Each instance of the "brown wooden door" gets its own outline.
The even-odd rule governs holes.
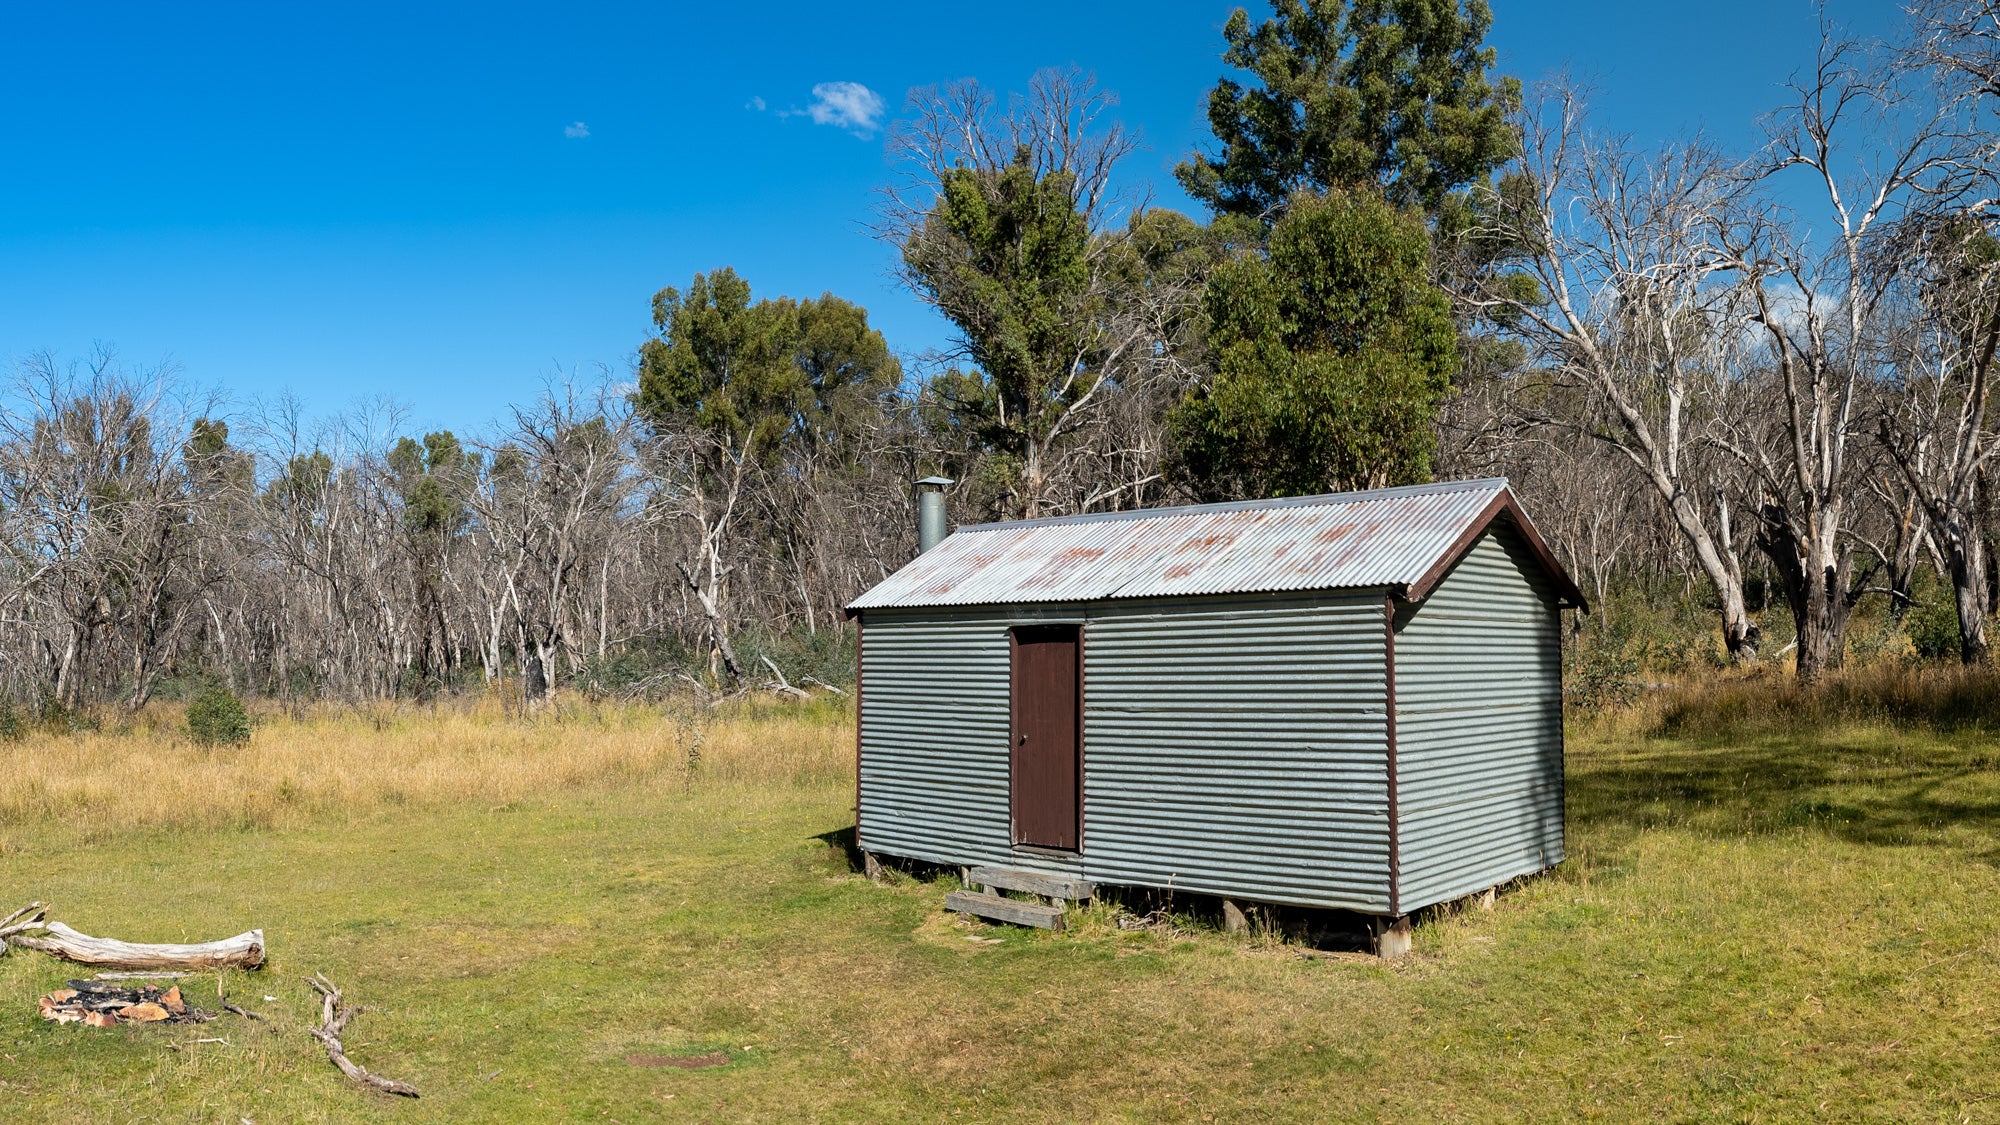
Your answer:
[[[1080,707],[1080,631],[1077,625],[1023,626],[1012,631],[1011,737],[1011,798],[1015,843],[1070,850],[1078,849],[1080,837],[1081,712]]]

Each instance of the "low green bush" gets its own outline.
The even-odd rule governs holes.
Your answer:
[[[198,690],[186,705],[186,720],[190,735],[197,743],[206,746],[247,744],[251,735],[251,724],[247,712],[236,695],[221,685],[209,684]]]
[[[1588,713],[1627,706],[1639,692],[1640,661],[1623,648],[1604,643],[1578,643],[1566,647],[1564,653],[1563,691],[1566,707],[1573,713]]]
[[[1926,659],[1940,659],[1957,654],[1960,645],[1958,615],[1948,587],[1940,594],[1936,593],[1920,601],[1904,615],[1903,625],[1917,654]]]

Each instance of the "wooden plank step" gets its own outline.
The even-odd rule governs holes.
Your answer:
[[[945,903],[947,910],[975,915],[979,917],[1026,926],[1056,930],[1064,929],[1064,913],[1063,908],[1017,901],[990,894],[967,891],[955,891],[948,894]]]
[[[986,887],[990,890],[1011,890],[1073,901],[1088,901],[1094,897],[1094,884],[1087,880],[1024,870],[985,866],[970,869],[968,880],[971,884]]]

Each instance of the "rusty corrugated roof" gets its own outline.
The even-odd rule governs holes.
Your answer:
[[[1410,590],[1424,583],[1503,507],[1513,514],[1569,596],[1575,588],[1546,554],[1501,477],[1329,495],[964,526],[850,604],[849,611],[901,607],[1085,602],[1103,599],[1342,589]]]

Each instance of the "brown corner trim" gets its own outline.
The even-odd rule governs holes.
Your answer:
[[[1551,627],[1554,633],[1554,645],[1558,656],[1556,663],[1557,691],[1555,705],[1555,724],[1557,747],[1558,782],[1561,798],[1560,826],[1564,855],[1568,854],[1569,833],[1568,826],[1566,722],[1564,712],[1566,693],[1565,675],[1561,658],[1563,625],[1561,611],[1557,609],[1551,612]]]
[[[1388,845],[1389,911],[1391,916],[1400,916],[1400,830],[1399,817],[1396,679],[1395,652],[1396,648],[1395,619],[1396,598],[1392,595],[1384,596],[1387,814]]]
[[[1503,517],[1509,519],[1535,558],[1555,584],[1559,608],[1589,609],[1585,596],[1550,550],[1509,490],[1503,490],[1472,520],[1456,540],[1408,590],[1407,599],[1414,601],[1425,598],[1494,522]]]
[[[861,778],[862,756],[862,703],[864,687],[863,666],[863,633],[865,624],[857,611],[853,616],[856,628],[855,730],[855,795],[854,810],[855,824],[854,831],[856,848],[861,849]]]

